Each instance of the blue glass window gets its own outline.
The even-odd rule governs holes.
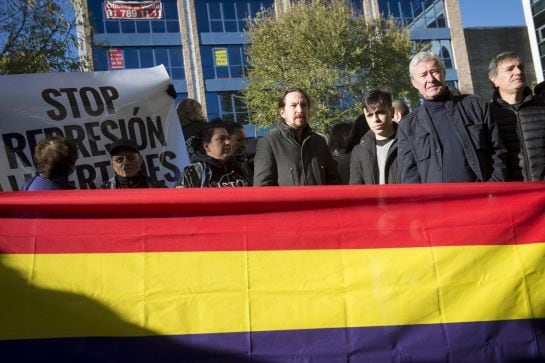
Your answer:
[[[169,73],[172,79],[177,80],[181,80],[185,79],[185,72],[183,68],[179,67],[173,67],[169,69],[171,69],[171,72]]]
[[[237,23],[236,21],[225,20],[224,22],[225,28],[225,32],[238,32]]]
[[[140,52],[140,63],[141,67],[151,67],[157,64],[155,62],[154,59],[154,52],[152,48],[141,48],[139,52]]]
[[[140,68],[139,53],[137,48],[129,47],[125,48],[124,47],[125,67],[128,69],[136,68]]]
[[[94,1],[88,1],[88,9],[90,17],[91,24],[93,25],[95,33],[104,33],[105,29],[104,28],[104,22],[103,17],[102,2]]]
[[[137,33],[149,33],[151,32],[151,28],[150,23],[151,22],[142,20],[143,21],[140,21],[136,22],[136,25]]]
[[[108,21],[105,23],[105,27],[106,33],[120,33],[120,25],[118,21]]]
[[[175,33],[179,32],[179,23],[176,19],[176,21],[167,21],[166,24],[166,29],[167,33]]]
[[[275,4],[273,0],[260,1],[242,0],[225,1],[219,0],[200,0],[195,3],[198,27],[200,32],[239,32],[243,31],[246,25],[246,20],[249,16],[253,17],[259,11],[263,9],[272,7]]]
[[[121,28],[121,33],[135,33],[136,31],[135,21],[122,21],[124,22],[120,22]]]
[[[168,51],[168,49],[164,48],[159,48],[155,50],[155,60],[157,65],[162,64],[167,68],[170,66]]]
[[[210,21],[210,26],[211,32],[223,32],[223,22],[221,21]]]
[[[152,28],[152,32],[155,33],[165,33],[166,31],[165,22],[161,21],[153,21],[151,22]]]
[[[173,48],[169,48],[170,64],[174,67],[183,67],[183,62],[182,49],[177,47],[171,47]]]
[[[216,78],[220,79],[225,78],[229,78],[229,71],[228,67],[221,66],[215,68],[216,72]]]
[[[177,20],[178,18],[178,13],[176,0],[171,0],[167,1],[163,0],[163,6],[164,18],[168,20],[172,20],[173,19]]]
[[[98,49],[94,49],[93,52],[93,64],[95,69],[98,70],[107,70],[109,67],[109,62],[106,48],[102,48]]]
[[[243,45],[229,45],[228,47],[222,46],[218,48],[227,48],[227,54],[228,66],[217,66],[215,63],[214,52],[217,47],[213,46],[201,46],[201,55],[203,74],[205,79],[245,78],[246,66],[246,58]]]
[[[233,121],[242,124],[247,124],[249,120],[250,115],[243,98],[242,98],[240,93],[236,92],[206,92],[206,99],[208,118],[212,119],[216,117],[220,117],[225,121]]]

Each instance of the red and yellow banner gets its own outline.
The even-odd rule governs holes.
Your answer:
[[[163,15],[162,2],[158,0],[146,1],[126,1],[106,0],[104,3],[104,12],[106,16],[106,19],[161,19]]]
[[[119,359],[204,361],[356,361],[470,361],[475,362],[533,360],[545,359],[545,267],[545,185],[540,183],[473,184],[211,189],[130,190],[0,193],[0,322],[0,350],[9,356],[38,360],[46,355],[68,359]]]

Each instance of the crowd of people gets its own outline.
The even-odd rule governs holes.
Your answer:
[[[474,95],[462,94],[446,86],[444,65],[438,56],[430,52],[419,52],[411,60],[408,68],[412,84],[418,91],[422,99],[421,105],[410,112],[404,100],[393,100],[388,90],[372,89],[363,99],[362,115],[352,123],[344,122],[333,126],[329,140],[312,130],[310,123],[311,100],[304,89],[290,87],[279,99],[278,109],[282,122],[266,136],[258,140],[254,156],[246,153],[244,128],[238,124],[217,119],[207,122],[198,103],[193,100],[184,100],[178,104],[177,111],[183,129],[190,162],[179,177],[175,187],[224,187],[420,183],[507,181],[541,181],[545,179],[545,83],[538,84],[533,91],[527,86],[523,59],[516,52],[503,52],[490,61],[488,77],[493,88],[493,99],[488,102]],[[76,145],[70,140],[57,136],[40,142],[35,149],[34,159],[39,174],[25,182],[24,190],[73,189],[67,178],[74,169],[77,156]],[[166,186],[142,173],[143,160],[138,145],[133,140],[121,139],[111,144],[109,151],[114,175],[101,188],[153,188]]]

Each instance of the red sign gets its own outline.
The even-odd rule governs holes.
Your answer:
[[[107,19],[158,19],[162,18],[162,5],[161,1],[143,1],[139,2],[135,1],[107,1],[104,2],[104,9]]]
[[[109,53],[110,69],[123,69],[125,68],[124,61],[124,57],[123,50],[118,48],[113,48],[115,49],[109,49]]]

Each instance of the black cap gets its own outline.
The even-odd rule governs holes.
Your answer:
[[[138,153],[140,149],[138,145],[133,141],[129,139],[126,139],[122,138],[113,142],[110,146],[109,151],[110,155],[113,155],[116,151],[118,149],[125,148],[133,150]]]

